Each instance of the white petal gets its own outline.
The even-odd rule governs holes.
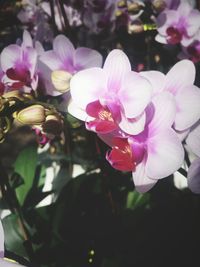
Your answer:
[[[136,188],[137,191],[141,193],[144,193],[150,190],[157,182],[157,180],[150,179],[146,174],[145,171],[145,161],[144,159],[141,163],[136,166],[136,170],[133,172],[132,173],[134,184]]]
[[[100,68],[91,68],[89,69],[83,70],[74,75],[71,80],[70,85],[70,89],[71,95],[73,100],[76,104],[78,106],[84,110],[88,104],[99,99],[104,93],[107,88],[106,87],[106,77],[104,71]]]

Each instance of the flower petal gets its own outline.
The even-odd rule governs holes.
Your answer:
[[[78,71],[86,68],[97,67],[101,67],[102,65],[102,57],[100,53],[92,49],[88,48],[80,47],[81,48],[77,48],[74,55],[74,68]]]
[[[136,135],[142,132],[144,129],[146,117],[145,113],[143,112],[141,115],[136,118],[132,119],[127,119],[122,113],[121,116],[121,121],[119,122],[119,126],[122,130],[128,134],[135,135]]]
[[[199,158],[200,156],[200,124],[198,121],[198,124],[194,126],[186,139],[186,142],[188,146],[189,146],[193,153],[197,155]]]
[[[118,128],[116,124],[112,121],[96,119],[92,121],[87,121],[86,124],[86,129],[96,132],[96,133],[105,134],[112,132]]]
[[[132,172],[133,181],[137,191],[140,193],[144,193],[150,190],[157,182],[157,180],[150,179],[146,174],[145,171],[145,160],[144,160],[139,164],[137,165],[135,170],[136,171]]]
[[[188,186],[189,188],[193,193],[200,194],[200,159],[198,158],[194,160],[190,166],[188,170],[188,177],[187,175],[188,181]]]
[[[200,27],[200,12],[197,10],[192,10],[189,15],[187,21],[187,33],[190,37],[191,36],[195,35]]]
[[[158,71],[142,71],[144,72],[140,72],[140,76],[141,75],[147,79],[151,84],[153,89],[153,94],[156,94],[162,92],[164,88],[165,84],[165,79],[166,79],[164,74]]]
[[[67,65],[70,65],[70,67],[73,63],[73,57],[75,50],[73,45],[69,39],[65,36],[61,34],[54,39],[53,44],[53,49],[55,53],[59,56],[59,59]]]
[[[176,108],[175,99],[172,94],[171,94],[167,92],[162,92],[154,97],[152,100],[152,107],[153,111],[149,112],[148,111],[149,109],[147,108],[147,117],[149,120],[148,115],[152,116],[152,120],[150,121],[149,128],[148,126],[151,135],[156,135],[162,129],[171,127],[174,121],[176,113]]]
[[[134,118],[140,115],[144,110],[150,101],[151,99],[152,91],[152,87],[149,81],[145,78],[134,72],[129,72],[125,77],[125,78],[122,89],[120,90],[118,95],[119,95],[120,102],[122,103],[124,109],[125,115],[128,118]]]
[[[16,45],[10,45],[3,49],[3,50],[1,54],[1,66],[3,71],[6,72],[6,70],[11,68],[19,61],[21,61],[22,57],[22,48],[20,46]]]
[[[80,120],[85,121],[88,119],[88,115],[85,111],[85,110],[82,109],[78,106],[77,106],[73,100],[71,100],[67,108],[68,111],[71,115]],[[92,117],[91,119],[93,119]]]
[[[195,79],[195,73],[196,73],[194,64],[189,60],[182,60],[175,64],[166,75],[166,81],[165,90],[169,91],[174,94],[175,94],[182,88],[193,84]]]
[[[176,97],[177,111],[174,126],[176,130],[182,131],[190,127],[200,119],[200,90],[198,87],[194,86],[190,86],[181,90],[177,93]]]
[[[161,132],[156,136],[153,137],[148,140],[148,156],[146,164],[146,173],[150,178],[154,179],[158,179],[166,177],[172,174],[181,167],[182,164],[184,159],[184,151],[181,142],[176,134],[172,129],[168,129],[163,132]]]
[[[45,52],[41,55],[39,59],[40,59],[40,61],[44,63],[46,65],[52,70],[62,70],[63,68],[62,69],[62,64],[63,64],[54,51],[48,51],[46,52]]]
[[[72,98],[76,105],[83,109],[85,109],[88,104],[99,99],[104,93],[106,89],[106,78],[105,74],[103,70],[99,68],[92,68],[84,70],[83,70],[74,75],[71,80],[70,85],[70,90]]]
[[[28,31],[24,30],[23,35],[23,41],[22,45],[25,47],[33,47],[33,43],[30,33]]]
[[[107,153],[106,155],[106,159],[108,160],[112,167],[118,170],[125,171],[133,171],[135,168],[134,157],[133,159],[129,144],[127,140],[128,139],[119,138],[115,137],[117,138],[113,138],[113,145],[112,150]]]
[[[110,52],[105,61],[103,68],[104,69],[106,74],[107,74],[108,79],[108,83],[107,84],[108,88],[114,92],[117,92],[121,87],[124,81],[124,77],[126,73],[131,71],[131,66],[128,58],[125,53],[120,50],[116,49],[115,49]]]

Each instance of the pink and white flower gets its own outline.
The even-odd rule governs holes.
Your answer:
[[[132,171],[133,178],[137,191],[144,193],[153,187],[159,179],[164,178],[172,174],[181,167],[184,159],[184,152],[183,147],[175,131],[171,128],[176,114],[176,107],[173,96],[167,92],[154,96],[150,105],[146,109],[147,119],[147,123],[143,132],[137,135],[129,135],[126,139],[122,139],[122,141],[116,143],[116,137],[108,139],[105,134],[105,140],[112,148],[111,152],[107,154],[107,159],[114,168],[121,170]],[[101,137],[104,141],[104,137],[102,134]]]
[[[130,63],[126,55],[120,50],[116,50],[111,51],[106,59],[103,68],[92,68],[78,72],[72,79],[70,84],[72,101],[68,109],[71,114],[87,122],[87,128],[96,132],[105,133],[120,129],[129,134],[137,134],[144,130],[146,116],[144,111],[151,99],[152,88],[147,79],[132,71]]]
[[[1,56],[1,67],[4,74],[2,79],[3,83],[7,85],[8,90],[19,90],[19,89],[24,91],[29,92],[36,89],[38,80],[37,69],[37,52],[35,48],[33,48],[33,43],[30,34],[26,31],[24,31],[23,36],[23,41],[21,46],[14,44],[10,45],[3,49]]]
[[[158,35],[156,36],[156,40],[161,43],[174,45],[175,44],[181,44],[184,46],[188,46],[186,45],[190,44],[200,27],[200,13],[197,9],[193,9],[193,7],[187,2],[185,1],[180,3],[180,4],[176,10],[167,9],[160,13],[160,14],[157,18],[156,22],[158,30]]]
[[[44,82],[47,94],[55,96],[63,93],[56,91],[56,90],[51,81],[51,75],[52,71],[61,70],[67,72],[72,75],[79,71],[87,68],[96,67],[100,67],[102,64],[102,57],[99,52],[89,48],[81,47],[75,49],[73,45],[68,38],[63,35],[58,35],[53,42],[53,50],[47,51],[42,54],[40,58],[40,65],[39,65],[41,77]]]
[[[166,75],[162,74],[163,73],[156,71],[151,71],[141,73],[152,83],[154,90],[154,95],[164,91],[170,92],[174,96],[176,103],[176,114],[173,126],[175,130],[180,132],[188,130],[192,126],[199,120],[200,116],[200,91],[198,87],[193,84],[195,79],[195,66],[191,61],[187,60],[182,60],[174,65]]]

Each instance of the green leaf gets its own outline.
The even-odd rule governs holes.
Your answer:
[[[16,190],[17,197],[21,205],[22,205],[25,199],[27,194],[32,186],[33,181],[37,164],[37,147],[35,146],[30,146],[21,151],[21,152],[18,156],[14,164],[14,171],[20,175],[24,180],[24,181],[23,185],[19,186]]]
[[[134,210],[135,209],[142,206],[147,206],[149,203],[150,197],[149,193],[142,194],[137,192],[138,191],[131,191],[133,192],[129,192],[127,196],[126,208]]]
[[[5,241],[6,249],[19,255],[23,257],[27,257],[27,254],[24,246],[23,245],[24,240],[22,232],[21,232],[19,220],[18,216],[14,214],[13,214],[6,216],[2,221],[5,234]]]

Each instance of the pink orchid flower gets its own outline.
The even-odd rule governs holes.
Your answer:
[[[121,170],[132,171],[134,183],[137,191],[143,193],[151,189],[159,179],[166,177],[172,174],[181,167],[184,159],[184,152],[183,147],[175,131],[171,128],[176,114],[176,108],[173,96],[169,92],[164,92],[153,97],[151,104],[146,109],[147,119],[147,123],[143,132],[137,135],[129,135],[126,140],[122,139],[121,142],[113,143],[112,138],[107,138],[106,135],[101,135],[101,138],[112,147],[111,153],[107,154],[107,159],[114,168]]]
[[[107,133],[115,130],[118,128],[129,134],[137,134],[143,130],[145,125],[145,113],[144,111],[151,99],[151,95],[152,89],[151,85],[146,78],[135,72],[131,71],[131,66],[127,56],[120,50],[116,49],[109,53],[104,64],[103,68],[92,68],[78,72],[71,80],[70,89],[72,101],[67,110],[74,116],[87,122],[87,128],[96,132],[103,133]]]
[[[175,10],[166,9],[165,11],[161,12],[156,21],[158,30],[158,34],[156,37],[156,41],[166,44],[183,44],[181,45],[186,46],[190,43],[200,27],[200,13],[197,9],[193,9],[193,7],[187,2],[185,1],[180,3],[179,7]]]
[[[94,67],[100,67],[102,64],[102,57],[99,52],[89,48],[81,47],[75,49],[73,45],[68,38],[63,35],[58,35],[53,42],[53,50],[47,51],[42,54],[40,58],[40,73],[45,85],[46,90],[48,95],[52,95],[55,96],[63,93],[56,91],[56,90],[51,81],[51,75],[52,71],[58,70],[62,70],[67,72],[73,75],[77,72],[84,69]]]
[[[19,264],[15,263],[14,263],[6,259],[4,259],[4,234],[3,227],[1,221],[0,222],[0,266],[5,267],[25,267]]]
[[[173,126],[177,132],[181,132],[186,131],[198,121],[200,117],[200,89],[193,84],[195,79],[195,66],[191,61],[187,60],[182,60],[174,65],[169,71],[166,75],[165,75],[160,72],[156,71],[152,71],[142,72],[142,75],[147,78],[151,82],[154,89],[154,95],[164,91],[170,92],[174,96],[176,103],[176,114]]]
[[[33,47],[33,43],[30,34],[26,31],[24,31],[23,36],[23,41],[21,46],[14,44],[10,45],[3,49],[1,56],[1,66],[3,73],[4,71],[3,83],[6,84],[9,90],[18,90],[20,89],[24,91],[29,92],[36,89],[38,80],[38,77],[36,69],[37,63],[37,52]]]

